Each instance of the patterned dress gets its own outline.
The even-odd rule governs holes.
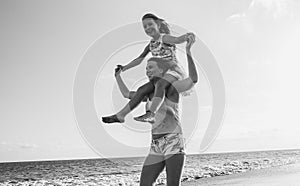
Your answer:
[[[176,53],[176,46],[175,44],[171,44],[163,43],[162,38],[164,35],[162,34],[158,40],[153,40],[153,38],[150,42],[150,50],[153,56],[158,57],[165,58],[163,59],[174,60],[177,64]]]
[[[175,44],[171,44],[163,43],[162,39],[164,35],[165,34],[161,34],[159,39],[157,40],[151,40],[149,46],[150,52],[151,52],[153,57],[159,57],[170,61],[171,62],[173,67],[166,72],[166,74],[168,74],[172,75],[178,79],[176,80],[180,80],[186,78],[187,76],[183,67],[179,64],[177,59],[176,56],[176,46]],[[184,96],[190,95],[191,91],[192,90],[189,90],[182,93]]]

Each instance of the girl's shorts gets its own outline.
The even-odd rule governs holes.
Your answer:
[[[177,63],[175,66],[176,67],[170,68],[172,69],[167,70],[165,74],[169,74],[173,76],[178,80],[181,80],[187,77],[187,76],[182,66],[181,68]],[[179,93],[183,96],[188,96],[194,91],[191,89],[184,92]]]

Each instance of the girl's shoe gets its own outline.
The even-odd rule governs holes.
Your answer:
[[[134,117],[134,120],[142,122],[146,122],[153,123],[155,122],[155,115],[154,113],[150,111],[146,111],[146,113],[140,116],[136,117]]]

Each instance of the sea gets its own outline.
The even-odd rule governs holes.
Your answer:
[[[50,186],[81,185],[87,186],[91,185],[104,186],[135,186],[139,185],[139,179],[145,157],[129,157],[131,158],[93,159],[65,160],[45,161],[15,162],[0,163],[0,186],[11,186],[15,185],[22,186],[42,186],[46,185]],[[216,153],[209,153],[187,155],[181,181],[183,182],[200,179],[204,179],[208,177],[223,176],[259,169],[276,167],[290,164],[299,163],[300,159],[300,149],[294,149],[292,150],[278,150],[266,151],[244,152]],[[156,185],[162,185],[166,184],[166,175],[164,170],[157,180]]]

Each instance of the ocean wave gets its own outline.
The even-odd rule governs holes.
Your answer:
[[[0,186],[27,185],[39,186],[46,185],[80,185],[127,186],[134,186],[138,185],[143,162],[145,158],[118,158],[120,159],[102,160],[104,159],[82,160],[43,162],[4,163],[0,164]],[[254,152],[232,153],[209,154],[187,155],[186,162],[182,177],[182,182],[218,176],[224,176],[232,174],[236,174],[256,169],[260,169],[280,166],[295,163],[300,160],[300,150],[290,150],[288,151],[268,151]],[[166,184],[166,175],[165,171],[157,178],[157,185],[161,185]]]

